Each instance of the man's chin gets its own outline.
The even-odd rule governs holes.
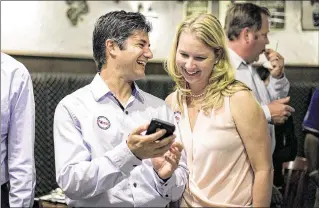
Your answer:
[[[145,78],[146,74],[145,76],[145,73],[140,73],[136,75],[134,80],[137,80]]]

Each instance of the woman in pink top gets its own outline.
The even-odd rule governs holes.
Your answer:
[[[176,83],[176,91],[169,95],[166,101],[174,111],[187,155],[187,161],[190,172],[188,185],[184,193],[181,204],[182,207],[242,207],[247,206],[260,207],[268,207],[270,203],[273,172],[271,161],[271,148],[266,119],[262,110],[248,87],[234,78],[234,70],[231,65],[225,44],[225,36],[220,23],[216,17],[211,14],[203,14],[184,20],[178,28],[170,56],[166,64],[166,70]],[[250,34],[246,37],[251,38]]]

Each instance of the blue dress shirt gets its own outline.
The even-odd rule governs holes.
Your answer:
[[[8,55],[1,53],[1,185],[9,181],[10,185],[9,196],[10,207],[32,207],[34,198],[35,178],[34,151],[35,123],[35,107],[32,83],[30,75],[27,69],[20,63]]]

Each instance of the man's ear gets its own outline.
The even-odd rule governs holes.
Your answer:
[[[250,29],[248,27],[244,27],[246,28],[243,28],[240,34],[240,35],[245,42],[248,43],[250,38],[249,37],[250,33]]]
[[[111,55],[112,56],[116,55],[116,51],[117,45],[113,40],[109,39],[107,39],[105,43],[105,45],[107,53]]]

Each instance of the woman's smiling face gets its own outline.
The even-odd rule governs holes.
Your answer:
[[[177,48],[176,59],[176,64],[180,72],[184,78],[190,85],[203,84],[207,85],[209,83],[209,79],[211,75],[214,65],[216,61],[216,57],[213,50],[209,47],[192,33],[187,31],[183,31],[180,35]]]

